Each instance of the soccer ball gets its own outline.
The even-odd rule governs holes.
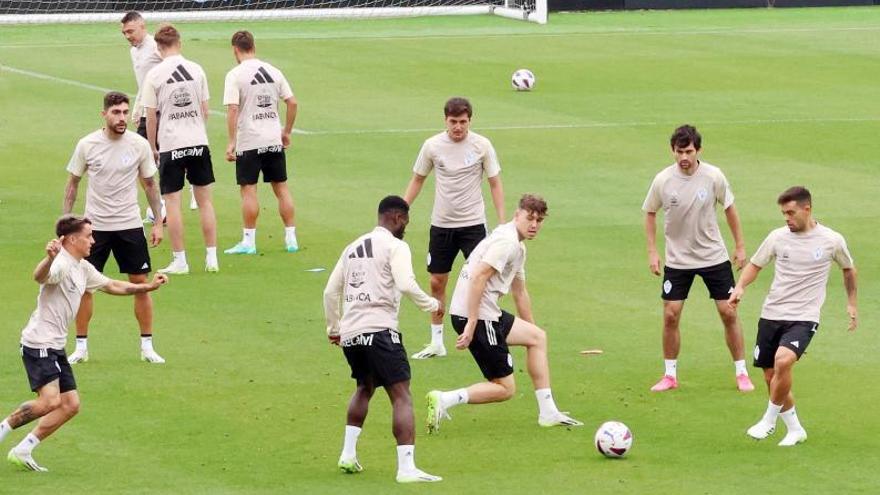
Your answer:
[[[152,210],[148,204],[145,209],[145,216],[144,223],[154,223],[155,221],[154,215]],[[166,208],[165,204],[164,199],[161,200],[161,213],[163,217],[163,223],[166,216]]]
[[[519,91],[529,91],[533,89],[536,83],[536,79],[533,73],[527,69],[519,69],[513,73],[511,80],[513,88]]]
[[[595,443],[598,451],[607,457],[616,458],[622,457],[628,452],[632,445],[633,439],[633,435],[627,426],[621,422],[613,421],[609,421],[602,424],[597,431],[595,435]]]

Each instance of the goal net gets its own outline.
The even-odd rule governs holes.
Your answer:
[[[45,23],[78,23],[118,21],[126,11],[140,11],[148,21],[201,21],[366,18],[447,15],[491,14],[543,24],[547,22],[547,0],[220,0],[106,1],[45,0],[41,1],[0,1],[0,24]]]

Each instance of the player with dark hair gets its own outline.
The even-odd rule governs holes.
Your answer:
[[[257,58],[253,35],[247,31],[238,31],[233,35],[231,44],[234,56],[239,65],[228,72],[225,80],[224,103],[227,108],[227,125],[229,141],[226,150],[226,160],[236,162],[236,177],[242,200],[243,233],[241,241],[235,246],[223,252],[227,254],[256,254],[256,228],[259,211],[257,184],[261,171],[265,182],[269,182],[278,201],[278,209],[284,225],[286,252],[297,252],[299,248],[296,236],[294,203],[287,185],[287,172],[285,150],[290,146],[290,138],[297,112],[297,102],[288,82],[279,69]],[[286,120],[282,130],[278,106],[282,100],[286,105]]]
[[[675,163],[656,174],[642,208],[645,213],[645,226],[650,271],[659,277],[661,260],[656,248],[656,215],[662,209],[664,213],[665,259],[661,297],[664,305],[663,332],[664,376],[650,390],[660,392],[678,388],[677,361],[680,348],[680,334],[679,327],[682,310],[695,277],[700,275],[707,288],[724,326],[726,342],[734,361],[735,379],[738,390],[746,392],[754,389],[745,364],[742,328],[736,310],[725,303],[735,283],[731,262],[718,226],[715,209],[716,204],[722,206],[735,242],[734,261],[739,271],[745,262],[745,244],[732,190],[726,178],[719,168],[701,160],[701,136],[694,126],[685,125],[676,129],[669,141]]]
[[[22,359],[32,391],[37,393],[37,398],[22,404],[0,423],[0,443],[14,430],[39,418],[37,425],[19,444],[9,451],[7,459],[12,463],[32,471],[48,471],[32,458],[33,449],[78,413],[80,404],[75,379],[64,349],[67,336],[67,326],[76,314],[84,293],[98,290],[115,295],[140,294],[156,290],[168,280],[165,275],[157,274],[151,282],[133,283],[108,279],[86,260],[94,243],[91,221],[81,216],[65,215],[56,222],[56,237],[46,244],[46,255],[36,266],[32,277],[40,286],[36,307],[22,333],[20,342]]]
[[[845,240],[841,234],[817,222],[812,215],[812,200],[810,192],[805,187],[797,186],[788,189],[779,196],[777,202],[785,219],[786,226],[771,231],[751,259],[727,302],[735,309],[743,297],[746,287],[756,279],[761,269],[774,261],[775,271],[773,281],[761,312],[754,355],[754,365],[763,369],[769,393],[769,404],[761,420],[746,431],[748,435],[758,440],[766,438],[775,431],[777,419],[781,415],[788,432],[778,445],[793,446],[806,440],[808,435],[796,416],[794,399],[791,393],[794,365],[801,358],[819,327],[820,311],[826,297],[826,287],[832,263],[836,263],[842,270],[847,299],[847,311],[849,318],[849,331],[855,331],[858,325],[857,294],[857,273]]]
[[[529,295],[526,289],[525,276],[526,249],[523,241],[532,240],[537,236],[548,213],[547,203],[538,196],[527,194],[521,198],[512,221],[499,226],[475,248],[460,272],[449,309],[453,327],[459,335],[455,346],[459,349],[468,348],[486,380],[468,387],[444,392],[437,390],[429,392],[427,424],[429,433],[438,432],[441,418],[449,418],[448,409],[463,404],[479,404],[506,401],[513,397],[516,389],[512,356],[509,352],[509,345],[526,347],[527,369],[533,383],[539,408],[538,422],[540,426],[580,426],[584,424],[559,411],[551,393],[546,333],[535,324]],[[515,316],[499,308],[499,298],[511,292],[519,316]]]
[[[345,248],[330,277],[324,292],[324,305],[328,337],[332,343],[341,346],[351,369],[351,377],[356,380],[356,388],[348,407],[343,449],[337,466],[345,473],[355,473],[363,470],[357,459],[356,444],[367,415],[369,403],[377,387],[384,387],[392,403],[393,415],[393,433],[397,441],[398,467],[396,479],[400,483],[441,481],[440,477],[428,474],[416,468],[414,460],[415,433],[410,385],[411,373],[398,323],[401,293],[406,295],[421,309],[442,317],[443,304],[424,293],[417,283],[412,269],[410,248],[402,239],[409,220],[409,204],[397,196],[388,196],[380,202],[378,210],[378,226],[370,232],[361,236]]]
[[[151,267],[151,261],[138,206],[138,182],[142,186],[156,218],[161,218],[161,206],[156,166],[148,142],[126,128],[129,114],[129,99],[124,93],[110,92],[104,96],[103,112],[104,127],[87,135],[79,141],[67,167],[69,175],[65,190],[63,213],[71,213],[75,204],[81,179],[88,175],[88,186],[84,214],[93,221],[95,244],[86,260],[102,273],[111,252],[121,272],[127,274],[129,281],[136,284],[146,283]],[[141,340],[141,359],[153,363],[164,363],[164,359],[156,353],[153,347],[153,304],[149,293],[141,293],[134,296],[134,312],[139,325]],[[88,291],[83,296],[76,319],[76,348],[69,358],[70,364],[89,360],[87,341],[89,325],[93,312],[93,295]],[[150,244],[155,247],[163,240],[162,222],[155,222],[150,233]]]
[[[431,171],[435,171],[435,197],[431,222],[427,262],[432,296],[445,303],[449,274],[459,251],[467,259],[474,248],[487,234],[485,207],[481,188],[482,178],[486,175],[499,224],[505,220],[503,188],[500,175],[501,170],[495,150],[488,139],[468,129],[474,112],[468,99],[457,97],[448,100],[444,107],[446,130],[425,140],[413,168],[413,174],[403,198],[411,205],[416,199]],[[443,339],[443,319],[431,316],[431,342],[421,351],[413,355],[414,360],[446,356],[446,350]]]
[[[202,231],[206,248],[205,269],[208,273],[220,271],[216,248],[216,221],[212,198],[211,184],[215,181],[206,131],[209,93],[207,79],[201,66],[181,56],[180,34],[172,25],[164,24],[156,31],[154,38],[163,61],[146,74],[141,92],[146,111],[148,140],[159,163],[160,187],[167,208],[166,218],[173,255],[173,261],[159,272],[170,274],[189,274],[189,268],[185,251],[183,222],[180,207],[180,192],[183,188],[185,178],[194,188],[194,193],[199,206]]]

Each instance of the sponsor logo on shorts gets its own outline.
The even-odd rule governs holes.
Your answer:
[[[794,347],[799,349],[799,341],[793,341],[792,340],[791,345],[794,346]]]
[[[508,353],[507,358],[508,366],[512,368],[513,366],[513,360],[512,355]]]
[[[342,347],[364,346],[372,346],[374,335],[376,334],[362,334],[342,341],[341,344]]]
[[[757,344],[754,349],[754,359],[757,360],[759,359],[760,353],[760,348]]]
[[[274,146],[262,147],[257,149],[257,154],[272,153],[278,153],[282,151],[284,146],[280,145],[272,145]]]
[[[171,160],[175,160],[186,157],[192,156],[199,157],[203,156],[205,148],[203,147],[195,147],[191,148],[188,148],[176,150],[171,151]]]
[[[142,266],[141,269],[149,269],[149,264],[145,262]]]
[[[389,331],[391,338],[392,343],[396,344],[400,344],[400,335],[397,331],[390,330]]]
[[[430,266],[431,264],[431,255],[432,254],[428,253],[426,259],[426,265]]]
[[[666,280],[663,285],[663,290],[665,294],[669,294],[672,288],[672,284],[671,281],[667,280]]]

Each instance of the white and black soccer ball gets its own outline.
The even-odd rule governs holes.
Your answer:
[[[633,441],[633,436],[629,428],[621,422],[615,421],[609,421],[602,424],[597,431],[595,435],[595,444],[598,451],[607,457],[614,458],[623,457],[631,448]]]
[[[534,87],[536,83],[536,79],[533,73],[527,69],[519,69],[512,74],[511,83],[514,89],[518,91],[531,91]]]
[[[144,223],[151,223],[149,224],[155,223],[155,220],[153,212],[150,206],[148,204],[145,209],[145,214]],[[161,201],[161,208],[162,220],[163,224],[166,216],[166,206],[163,198]]]

